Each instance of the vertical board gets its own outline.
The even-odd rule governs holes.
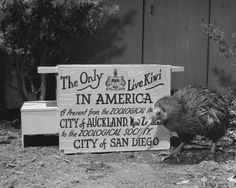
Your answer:
[[[116,45],[121,49],[123,49],[122,53],[118,56],[112,59],[110,63],[117,64],[141,64],[142,48],[142,35],[143,13],[143,0],[114,0],[114,3],[118,4],[120,9],[119,8],[119,12],[118,16],[124,26],[123,28],[121,27],[123,30],[120,34],[120,39],[118,40],[117,41]],[[123,25],[118,26],[119,27]]]
[[[58,122],[59,126],[59,146],[65,153],[94,152],[126,151],[141,150],[169,149],[170,145],[169,140],[170,136],[168,130],[164,126],[152,125],[145,130],[137,140],[136,138],[142,131],[152,115],[152,108],[156,100],[165,95],[170,95],[170,66],[152,65],[106,65],[58,65],[58,98],[59,118]]]
[[[81,39],[74,42],[69,51],[70,55],[70,63],[95,64],[102,64],[106,63],[121,64],[141,64],[142,50],[142,39],[143,5],[143,0],[108,0],[109,4],[115,4],[119,6],[119,11],[116,16],[108,18],[107,22],[103,25],[99,33],[89,39]]]
[[[0,64],[0,113],[3,114],[1,113],[4,109],[5,107],[5,72],[4,74],[5,70],[3,64]]]
[[[188,84],[207,84],[207,38],[201,29],[201,23],[208,21],[209,1],[207,0],[145,0],[145,19],[144,42],[144,63],[168,64],[181,66],[185,66],[185,72],[180,74],[174,74],[172,78],[173,89],[184,86]]]
[[[223,56],[220,54],[219,47],[214,41],[210,40],[209,57],[209,85],[214,88],[222,92],[222,93],[226,93],[227,87],[232,87],[235,91],[236,87],[236,73],[235,75],[236,69],[236,63],[235,58],[231,58],[227,59]],[[221,29],[224,33],[228,42],[229,40],[230,42],[232,33],[236,33],[236,26],[235,22],[236,12],[236,1],[232,0],[223,1],[221,0],[215,0],[210,2],[212,3],[211,10],[211,18],[210,22],[214,24]]]

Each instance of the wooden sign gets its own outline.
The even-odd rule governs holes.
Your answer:
[[[136,138],[143,130],[145,126],[148,122],[152,113],[152,108],[156,100],[166,95],[170,95],[170,82],[171,66],[165,65],[58,65],[58,101],[59,115],[58,119],[59,129],[59,147],[66,153],[95,152],[127,151],[142,150],[148,150],[169,149],[170,145],[169,138],[170,138],[169,131],[162,126],[152,125],[145,130],[140,137]]]

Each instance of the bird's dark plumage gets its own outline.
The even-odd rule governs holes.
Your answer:
[[[171,131],[176,132],[183,143],[187,142],[197,135],[201,135],[206,137],[212,140],[214,144],[214,149],[212,146],[212,152],[215,153],[215,143],[225,134],[227,127],[229,123],[229,112],[227,104],[222,96],[216,92],[205,87],[196,87],[188,86],[178,90],[173,96],[168,97],[164,97],[160,99],[155,103],[154,110],[154,119],[160,121],[165,127]]]

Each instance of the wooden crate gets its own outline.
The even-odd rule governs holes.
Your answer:
[[[21,109],[21,116],[22,136],[22,147],[26,146],[25,145],[24,140],[24,136],[29,135],[35,135],[58,134],[57,117],[58,113],[58,109],[56,103],[56,101],[29,101],[24,103]]]

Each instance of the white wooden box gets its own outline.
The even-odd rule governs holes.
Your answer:
[[[58,127],[57,122],[58,110],[57,106],[56,101],[29,101],[24,103],[21,109],[21,116],[22,136],[22,147],[26,146],[25,145],[24,140],[24,136],[27,135],[31,135],[52,134],[58,134]]]

